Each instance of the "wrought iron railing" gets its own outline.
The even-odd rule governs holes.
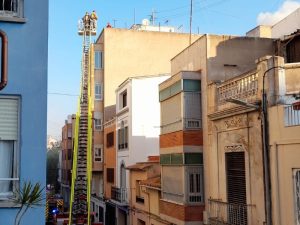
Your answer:
[[[127,190],[126,188],[122,188],[114,187],[112,185],[111,190],[111,195],[112,199],[121,203],[126,203],[127,201]]]
[[[257,99],[258,89],[258,74],[255,72],[242,77],[227,81],[217,87],[217,102],[219,106],[227,103],[227,100],[231,98],[247,101],[248,102],[253,101]]]
[[[0,1],[0,16],[17,16],[18,14],[18,5],[20,0],[6,0],[4,1]]]
[[[292,107],[294,106],[288,106],[284,108],[284,114],[285,122],[285,126],[295,126],[300,125],[300,110],[296,110]]]
[[[218,224],[223,225],[251,225],[249,222],[249,216],[252,209],[253,205],[240,204],[224,202],[219,200],[213,199],[209,199],[209,223],[212,225]]]

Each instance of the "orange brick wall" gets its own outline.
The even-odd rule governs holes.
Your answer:
[[[160,148],[165,148],[179,146],[185,145],[202,146],[203,144],[203,132],[201,131],[176,131],[178,132],[174,132],[166,134],[160,135]]]
[[[180,205],[162,200],[160,200],[160,213],[177,219],[183,221],[203,221],[203,212],[205,209],[204,205],[196,206],[188,206]]]
[[[115,184],[107,183],[107,176],[106,169],[109,168],[114,168],[115,170],[114,182],[115,180],[116,182],[116,147],[115,149],[116,143],[116,130],[115,132],[116,127],[114,123],[113,125],[104,128],[104,145],[103,149],[104,159],[104,166],[103,170],[104,178],[103,182],[104,184],[104,197],[107,198],[111,198],[111,186]],[[114,146],[109,148],[106,147],[106,135],[114,130]]]

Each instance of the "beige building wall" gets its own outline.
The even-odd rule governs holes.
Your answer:
[[[272,107],[269,110],[270,132],[270,138],[271,172],[272,192],[273,214],[273,219],[274,225],[295,224],[296,217],[295,212],[296,212],[295,203],[295,190],[293,180],[293,169],[300,169],[300,125],[288,127],[284,125],[284,108],[286,107],[281,105]]]
[[[297,225],[296,218],[296,193],[294,181],[295,177],[294,171],[300,168],[300,110],[293,110],[292,105],[276,105],[269,108],[268,115],[269,113],[270,156],[271,166],[270,164],[272,191],[272,204],[273,225],[284,225],[286,224]],[[289,64],[283,64],[285,70],[279,70],[285,76],[285,100],[292,102],[297,102],[298,100],[293,97],[293,95],[299,95],[300,85],[299,87],[300,77],[300,63],[293,63]],[[288,123],[289,119],[294,119],[292,124]],[[300,219],[298,221],[299,224]]]
[[[189,47],[185,49],[171,60],[171,75],[177,74],[181,71],[199,71],[201,75],[202,111],[202,115],[204,151],[205,192],[206,200],[211,196],[217,192],[217,187],[216,182],[213,178],[217,178],[218,169],[216,162],[216,152],[211,150],[212,137],[208,135],[210,131],[209,124],[207,117],[208,113],[208,109],[212,107],[211,105],[214,99],[210,99],[213,95],[209,94],[208,86],[206,85],[216,82],[224,81],[249,71],[256,67],[256,59],[269,54],[273,54],[273,43],[272,39],[261,38],[263,39],[247,37],[221,36],[213,35],[203,35]],[[257,203],[261,202],[261,197],[257,197]]]
[[[126,79],[129,77],[144,75],[165,74],[170,72],[170,59],[179,52],[189,45],[189,34],[159,32],[141,31],[109,28],[105,28],[100,35],[97,41],[97,44],[104,44],[104,107],[114,105],[116,101],[114,93],[116,88]],[[196,35],[192,35],[192,41],[194,41],[200,36]]]

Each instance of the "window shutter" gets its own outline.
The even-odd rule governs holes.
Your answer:
[[[0,140],[17,140],[18,138],[18,119],[19,121],[18,110],[19,101],[18,99],[6,98],[0,98]]]

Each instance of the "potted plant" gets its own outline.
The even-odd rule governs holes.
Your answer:
[[[44,205],[42,203],[43,199],[44,201],[43,194],[43,189],[45,189],[41,187],[40,183],[36,183],[33,185],[30,181],[28,182],[24,182],[21,188],[17,191],[16,196],[16,200],[15,200],[19,205],[20,203],[20,208],[18,212],[17,213],[15,220],[15,225],[20,225],[21,220],[22,218],[29,208],[31,208]]]

